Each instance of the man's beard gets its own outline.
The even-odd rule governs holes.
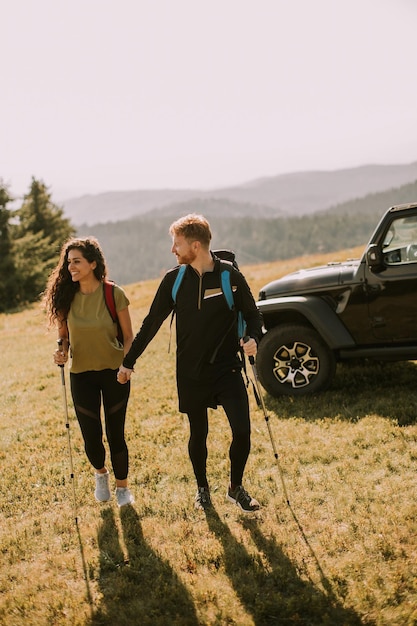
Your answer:
[[[191,264],[196,258],[196,253],[190,250],[187,254],[181,256],[177,256],[177,260],[179,264]]]

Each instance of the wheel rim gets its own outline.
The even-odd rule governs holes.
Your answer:
[[[311,347],[305,343],[299,342],[294,342],[291,346],[283,345],[276,351],[273,357],[274,362],[273,369],[273,373],[276,379],[282,384],[289,384],[295,389],[309,385],[319,373],[320,367],[319,358],[313,355]]]

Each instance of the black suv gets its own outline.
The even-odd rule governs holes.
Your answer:
[[[355,358],[396,361],[417,359],[417,203],[395,206],[389,209],[380,221],[365,250],[362,258],[294,272],[261,288],[257,305],[263,316],[265,333],[258,347],[257,365],[260,382],[271,395],[300,395],[321,391],[329,386],[334,376],[337,362]]]

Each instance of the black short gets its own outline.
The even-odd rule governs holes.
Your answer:
[[[221,369],[213,365],[208,368],[204,377],[198,380],[192,379],[188,377],[177,375],[177,383],[179,406],[179,411],[183,413],[188,413],[200,408],[216,408],[220,404],[219,397],[226,391],[230,391],[236,398],[241,394],[247,394],[240,367],[229,367]]]

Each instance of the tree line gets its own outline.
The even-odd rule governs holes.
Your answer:
[[[24,195],[20,208],[10,208],[16,203],[7,186],[0,178],[0,312],[9,311],[28,304],[37,300],[45,288],[48,276],[57,263],[62,245],[67,239],[77,233],[74,227],[64,215],[63,209],[52,202],[51,195],[43,181],[32,178],[28,193]]]
[[[217,249],[227,248],[235,251],[239,266],[276,261],[312,254],[326,253],[356,246],[367,243],[379,219],[387,207],[379,205],[375,210],[368,213],[334,213],[328,212],[301,217],[287,218],[274,218],[234,217],[211,215],[207,207],[203,213],[209,220],[213,231],[212,248]],[[173,219],[187,213],[179,207],[175,215],[160,217],[142,217],[111,223],[78,228],[79,235],[95,234],[103,246],[109,267],[110,277],[120,284],[126,285],[140,281],[159,277],[177,262],[171,252],[171,242],[168,231]],[[199,205],[195,202],[195,210],[199,212]]]

